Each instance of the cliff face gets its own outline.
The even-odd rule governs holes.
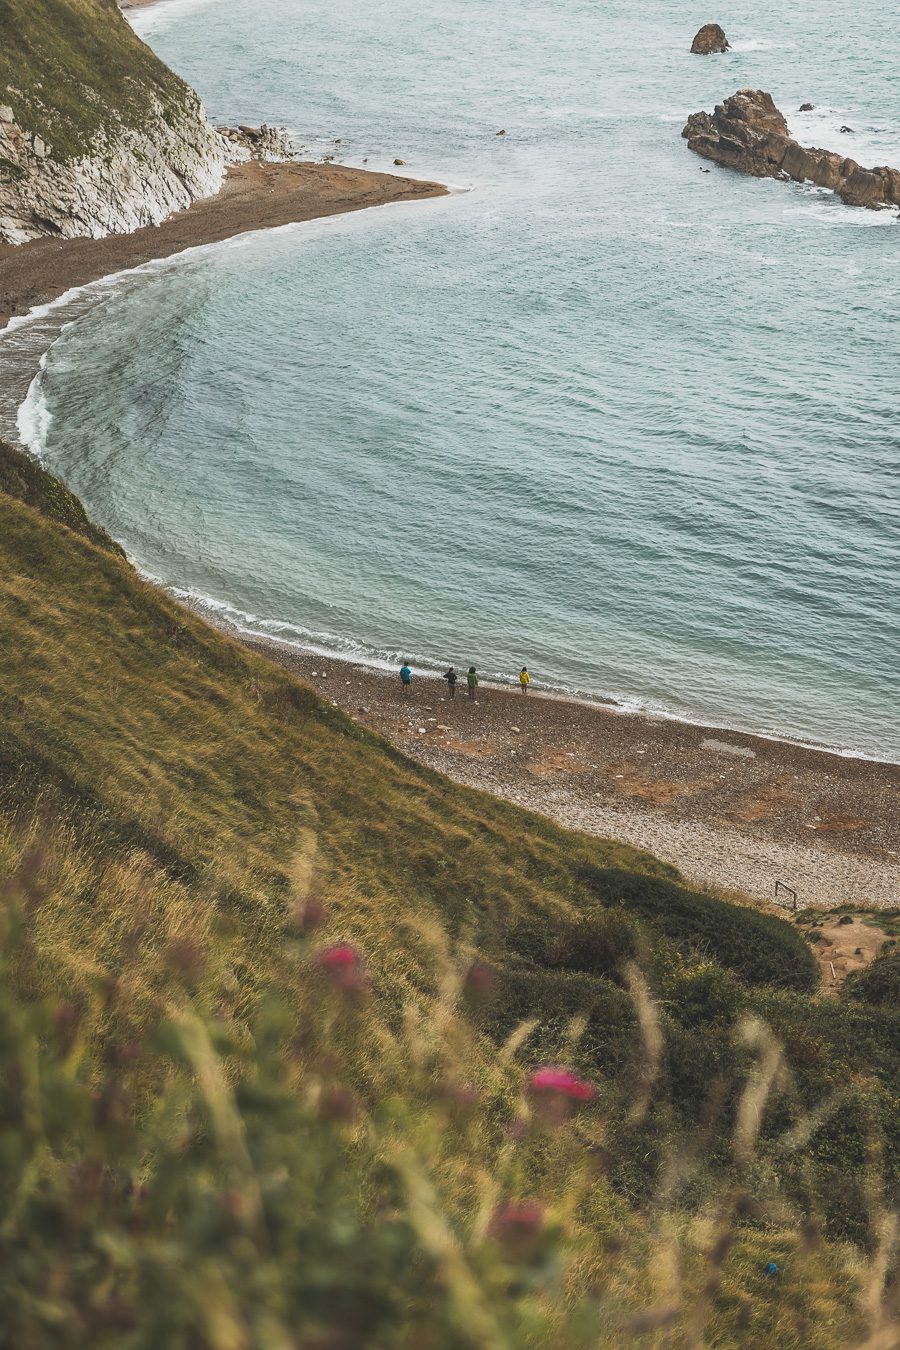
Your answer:
[[[17,244],[42,235],[98,237],[150,225],[218,190],[224,175],[227,145],[207,120],[198,96],[138,39],[120,13],[115,0],[0,0],[0,241]]]

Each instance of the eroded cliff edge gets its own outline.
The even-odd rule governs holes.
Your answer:
[[[101,237],[160,223],[166,216],[220,190],[229,153],[226,142],[208,121],[198,95],[163,64],[133,32],[113,0],[2,0],[0,7],[0,242],[18,244],[44,235]]]

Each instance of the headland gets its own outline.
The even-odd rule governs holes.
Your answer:
[[[0,327],[73,289],[113,274],[202,245],[214,243],[244,233],[387,204],[445,195],[448,190],[440,184],[333,164],[253,161],[230,167],[222,191],[169,218],[160,225],[144,227],[129,234],[63,240],[47,237],[16,246],[0,244]]]

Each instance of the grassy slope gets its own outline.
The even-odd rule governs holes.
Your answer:
[[[18,124],[25,130],[42,137],[56,160],[75,158],[87,152],[98,129],[122,123],[140,127],[146,114],[147,96],[151,91],[165,103],[183,98],[186,87],[135,35],[112,0],[2,0],[0,7],[0,102],[11,103]]]
[[[777,991],[756,975],[750,985],[708,956],[718,928],[706,900],[697,912],[698,948],[655,922],[672,870],[626,847],[578,836],[417,767],[284,674],[212,630],[137,578],[117,554],[72,531],[85,527],[49,477],[19,467],[7,453],[0,502],[0,817],[0,858],[10,872],[28,839],[42,844],[41,880],[28,892],[25,950],[17,955],[12,1024],[46,996],[94,1010],[83,1058],[92,1088],[116,1059],[109,1044],[138,1043],[173,997],[172,984],[202,951],[191,1005],[231,1030],[233,1054],[248,1054],[266,1038],[252,1029],[274,978],[291,1020],[316,1022],[307,966],[284,972],[293,931],[287,919],[296,896],[325,899],[332,936],[357,943],[366,953],[385,1026],[341,1045],[352,1079],[395,1146],[430,1119],[427,1108],[400,1107],[418,1068],[427,1076],[448,1045],[468,1036],[453,1073],[494,1083],[491,1111],[459,1153],[444,1158],[434,1135],[429,1146],[453,1179],[460,1222],[506,1157],[498,1124],[517,1088],[489,1045],[534,1014],[540,1021],[523,1053],[526,1060],[563,1057],[604,1084],[603,1175],[567,1214],[589,1224],[570,1248],[584,1288],[612,1261],[609,1228],[636,1233],[622,1279],[629,1299],[656,1298],[635,1255],[660,1219],[659,1185],[673,1157],[701,1137],[707,1154],[684,1183],[683,1203],[716,1203],[741,1183],[753,1194],[750,1229],[736,1243],[719,1302],[705,1296],[718,1344],[737,1344],[753,1317],[756,1344],[843,1345],[864,1325],[831,1248],[807,1236],[824,1228],[875,1243],[896,1060],[897,1014],[815,1004],[804,992],[807,950],[789,926],[773,919],[763,938],[779,949],[769,979],[788,970],[799,989]],[[384,1049],[417,1009],[431,1008],[446,974],[446,940],[475,942],[500,967],[500,981],[471,1034],[452,1022],[428,1053]],[[769,1061],[759,1032],[734,1030],[741,1014],[763,1013],[790,1049],[795,1072],[771,1078],[770,1141],[756,1160],[730,1158],[732,1132],[740,1134],[747,1072],[755,1083]],[[661,1000],[662,1076],[640,1012],[623,971],[636,958]],[[430,1295],[428,1316],[455,1280],[478,1302],[457,1266],[436,1273],[407,1255],[401,1264]],[[730,965],[745,916],[748,950],[760,951],[759,915],[722,906]],[[517,1188],[565,1187],[537,1147],[516,1173]],[[761,1256],[774,1250],[794,1265],[792,1290],[758,1282]],[[130,1121],[167,1090],[147,1068],[134,1082]],[[444,1250],[414,1188],[410,1222],[428,1251]],[[246,1267],[230,1247],[213,1258],[248,1300]],[[17,1278],[41,1285],[53,1243],[43,1235],[34,1267]],[[376,1149],[355,1190],[368,1196],[387,1144]],[[275,1115],[244,1122],[274,1149]],[[632,1230],[621,1206],[626,1196],[651,1216]],[[518,1312],[509,1311],[511,1344],[528,1342]],[[657,1086],[637,1113],[633,1103],[648,1075]],[[31,1219],[16,1235],[16,1252],[30,1252]],[[470,1344],[455,1322],[439,1345]],[[554,1344],[585,1344],[569,1325]],[[690,894],[672,889],[672,901],[687,915]],[[571,1016],[585,1017],[581,1039],[571,1041]],[[640,875],[655,878],[643,904],[641,900]],[[242,1344],[223,1335],[190,1344]],[[329,1207],[319,1192],[296,1203]],[[713,1226],[707,1262],[720,1259]],[[700,1262],[694,1277],[709,1285],[709,1269]],[[723,1119],[709,1125],[711,1095]],[[805,1112],[826,1107],[815,1129]],[[133,1234],[133,1217],[110,1240]],[[666,1207],[681,1191],[669,1180]]]

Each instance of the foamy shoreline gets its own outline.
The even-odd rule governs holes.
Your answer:
[[[788,732],[765,732],[751,726],[738,726],[696,713],[679,713],[653,704],[637,695],[626,699],[609,693],[591,692],[558,685],[543,684],[536,696],[599,711],[613,716],[642,718],[651,721],[670,722],[701,731],[708,735],[740,736],[851,761],[900,767],[900,761],[849,747],[833,745]],[[316,641],[316,635],[283,636],[276,629],[290,629],[292,624],[273,620],[261,620],[244,614],[229,603],[169,584],[159,577],[147,574],[147,579],[166,589],[179,601],[210,622],[238,636],[241,641],[269,643],[307,656],[372,670],[376,674],[394,674],[400,663],[348,640],[343,648],[325,634]],[[439,679],[447,662],[433,657],[412,653],[408,643],[404,648],[413,672],[424,679]],[[519,687],[514,674],[505,675],[488,670],[481,675],[492,687],[518,693]]]
[[[322,689],[323,672],[335,702],[414,756],[456,780],[541,811],[569,827],[614,837],[644,848],[676,866],[692,882],[770,900],[776,879],[795,886],[804,904],[900,906],[900,766],[738,730],[628,709],[559,692],[523,696],[509,689],[489,687],[474,708],[461,696],[450,706],[438,676],[420,676],[415,682],[416,698],[402,702],[393,673],[362,664],[359,655],[307,649],[245,631],[236,636]],[[251,165],[233,173],[224,193],[154,230],[105,240],[47,241],[0,251],[0,325],[12,316],[14,330],[67,303],[79,289],[108,282],[151,263],[249,232],[375,205],[443,194],[441,186],[329,165]],[[459,733],[440,732],[431,707],[457,719]]]

